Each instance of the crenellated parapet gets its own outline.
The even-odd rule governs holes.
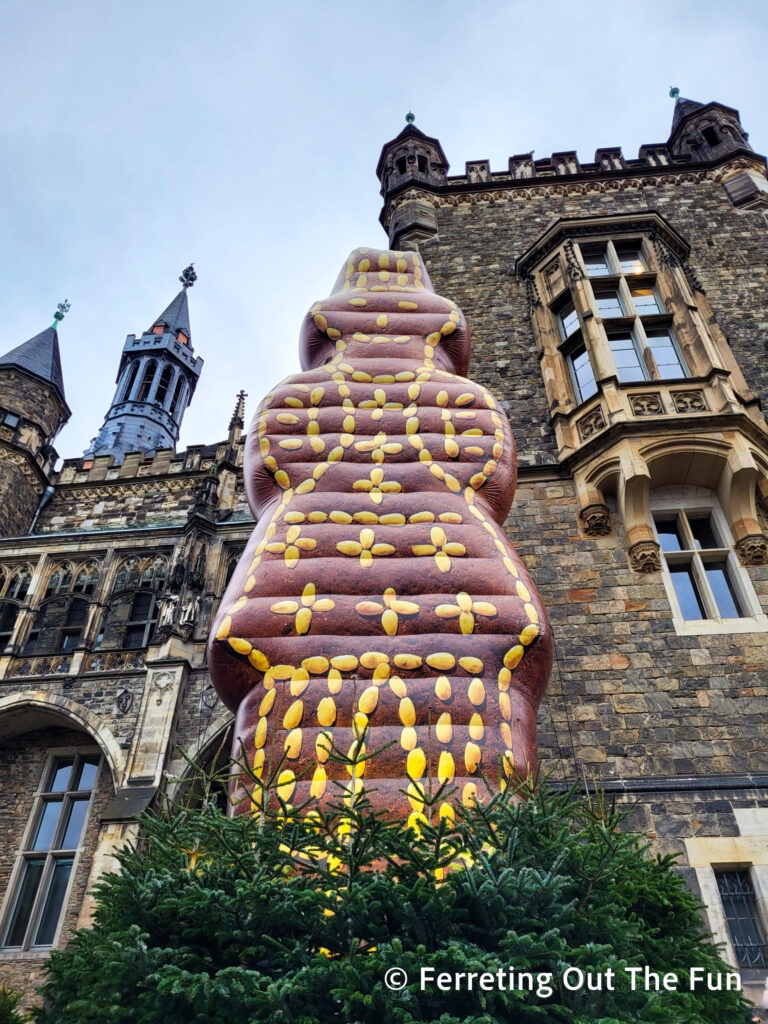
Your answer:
[[[467,193],[492,193],[492,199],[541,195],[547,197],[549,188],[565,188],[569,193],[584,194],[621,188],[634,181],[641,188],[657,177],[729,167],[719,176],[733,204],[749,208],[768,203],[768,184],[765,158],[754,153],[742,128],[737,110],[718,103],[702,104],[678,98],[668,141],[641,145],[636,158],[626,157],[620,147],[598,147],[592,160],[582,161],[576,151],[560,151],[534,159],[534,151],[510,156],[506,170],[492,170],[488,159],[467,160],[463,173],[448,176],[449,165],[438,139],[424,135],[410,122],[397,138],[384,145],[377,168],[385,204],[379,218],[393,246],[415,247],[438,234],[436,208]]]

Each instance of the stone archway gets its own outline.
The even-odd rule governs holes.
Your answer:
[[[37,691],[22,691],[0,699],[0,737],[7,738],[50,725],[60,725],[65,721],[91,736],[98,744],[110,768],[113,790],[118,788],[125,770],[125,756],[112,732],[97,716],[75,701],[61,695]]]

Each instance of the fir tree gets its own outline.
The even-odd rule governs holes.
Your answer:
[[[77,933],[66,950],[52,953],[38,1024],[243,1024],[265,1021],[289,1024],[408,1024],[412,1022],[544,1024],[743,1024],[749,1017],[739,993],[688,986],[692,966],[722,977],[729,972],[703,927],[698,905],[667,857],[651,857],[641,839],[621,828],[622,814],[603,800],[522,784],[446,815],[437,811],[446,793],[425,794],[424,813],[405,823],[373,812],[363,795],[352,801],[348,790],[326,808],[290,808],[279,798],[278,770],[262,783],[254,814],[227,819],[208,790],[201,807],[177,806],[141,818],[142,842],[120,854],[121,871],[98,882],[95,926]],[[509,970],[552,976],[551,993],[524,985],[442,991],[435,982],[420,986],[421,971],[508,976]],[[624,967],[647,966],[659,973],[674,972],[682,979],[677,992],[631,991]],[[561,978],[566,966],[596,975],[615,971],[615,991],[566,991]],[[409,980],[401,991],[389,991],[384,975],[394,967],[405,971]]]

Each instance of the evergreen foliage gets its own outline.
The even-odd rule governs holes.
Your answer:
[[[666,856],[652,858],[639,838],[621,829],[622,815],[598,796],[587,799],[528,783],[447,815],[437,811],[446,793],[426,797],[425,816],[408,824],[373,812],[363,796],[350,808],[348,794],[326,809],[289,808],[280,800],[277,773],[263,783],[262,806],[254,815],[227,819],[209,792],[200,807],[176,806],[143,816],[141,844],[120,854],[121,871],[99,881],[95,926],[77,933],[66,950],[52,953],[38,1024],[245,1024],[264,1021],[295,1024],[435,1022],[441,1024],[544,1024],[741,1024],[749,1018],[739,993],[687,987],[691,966],[723,976],[729,971],[703,929],[696,902]],[[552,996],[509,987],[441,992],[434,982],[419,990],[421,968],[443,972],[551,972]],[[682,978],[678,992],[631,991],[623,967],[644,966]],[[597,973],[614,968],[616,991],[565,991],[560,977],[566,965]],[[404,968],[410,981],[402,991],[388,991],[383,978],[390,968]]]

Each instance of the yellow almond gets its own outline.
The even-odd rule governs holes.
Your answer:
[[[286,712],[283,721],[283,727],[289,731],[299,725],[303,716],[303,700],[295,700],[290,706]]]
[[[450,781],[454,778],[455,770],[454,760],[451,754],[447,751],[442,751],[440,755],[438,767],[438,779],[441,783]]]
[[[406,764],[406,772],[412,778],[418,779],[423,776],[426,766],[426,759],[423,751],[419,748],[415,748],[408,753]]]
[[[470,719],[469,728],[469,733],[472,740],[481,740],[484,733],[484,726],[482,718],[478,713],[474,713]]]
[[[438,717],[435,730],[439,742],[447,744],[452,740],[452,726],[451,715],[447,712],[445,712]]]
[[[400,719],[403,725],[414,727],[416,718],[414,705],[411,699],[406,697],[400,701],[399,710]]]
[[[483,670],[483,663],[481,659],[467,656],[459,659],[459,666],[465,671],[471,674],[477,674]]]
[[[322,674],[326,673],[329,667],[329,660],[320,656],[313,656],[302,661],[302,667],[312,674]]]
[[[396,667],[402,670],[414,670],[418,668],[422,665],[422,658],[418,656],[410,654],[397,654],[393,659]]]
[[[428,666],[441,672],[449,671],[456,665],[456,659],[452,654],[445,652],[437,652],[427,656],[426,661]]]
[[[448,701],[451,697],[452,691],[450,681],[446,676],[443,675],[438,677],[435,686],[435,693],[442,701]]]
[[[325,697],[318,703],[317,714],[318,720],[323,727],[332,726],[336,718],[336,707],[335,703],[331,697]]]
[[[472,680],[468,689],[468,696],[471,703],[476,706],[480,706],[483,702],[485,698],[485,689],[482,680],[476,678]]]
[[[378,688],[375,686],[370,686],[364,690],[360,696],[358,704],[360,711],[367,715],[371,715],[376,708],[378,701]]]
[[[479,746],[472,742],[466,743],[465,754],[465,767],[470,774],[474,773],[477,769],[481,760],[481,751]]]
[[[297,728],[290,731],[285,741],[284,745],[285,753],[289,759],[296,759],[300,756],[302,741],[302,730]]]

